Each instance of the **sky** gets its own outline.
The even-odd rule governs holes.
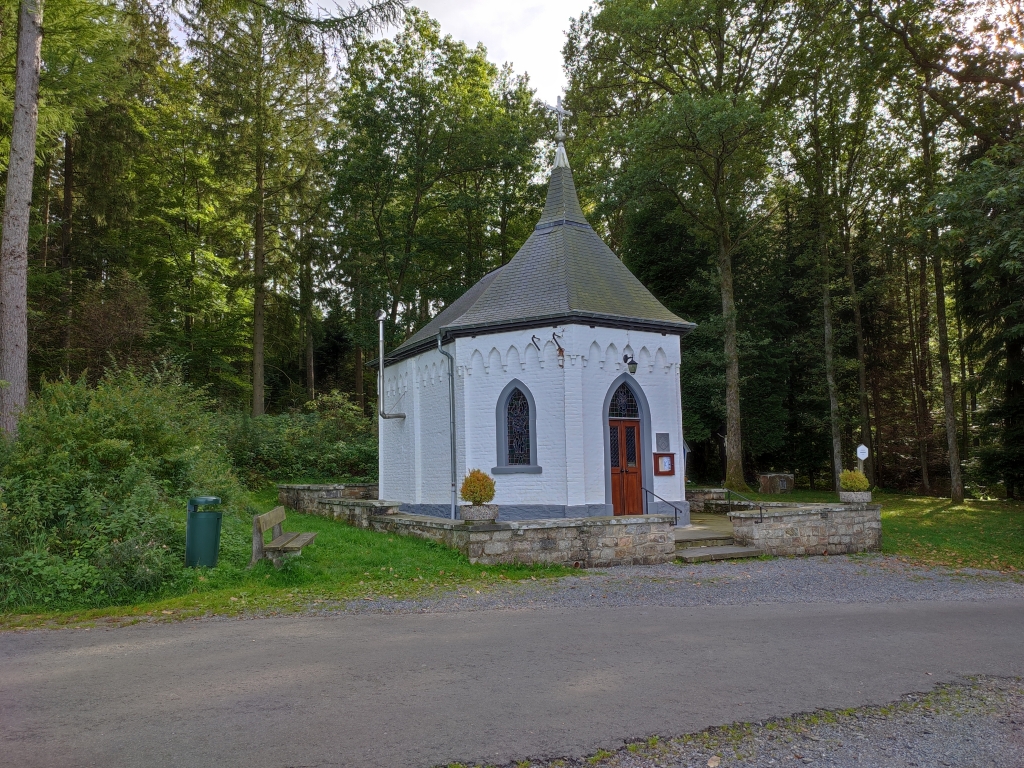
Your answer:
[[[571,18],[577,17],[590,6],[590,0],[547,0],[543,3],[532,0],[410,0],[412,4],[424,10],[440,23],[443,32],[474,46],[481,41],[487,49],[489,59],[499,65],[510,62],[517,73],[527,72],[539,99],[553,104],[557,96],[563,93],[566,86],[561,53]]]

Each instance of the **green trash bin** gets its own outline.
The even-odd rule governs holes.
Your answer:
[[[220,497],[204,496],[189,498],[187,508],[185,559],[185,567],[215,567],[218,560],[222,521],[222,512],[217,510],[205,510],[200,508],[212,505],[219,505],[221,501]]]

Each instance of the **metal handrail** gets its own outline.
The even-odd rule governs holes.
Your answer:
[[[726,487],[727,494],[728,514],[731,514],[732,510],[732,504],[731,495],[734,494],[751,504],[756,504],[759,510],[759,516],[758,523],[763,523],[763,507],[761,502],[753,500],[740,493],[727,488]]]
[[[648,489],[641,486],[642,491],[647,493],[672,507],[674,510],[674,525],[678,525],[679,513],[684,511],[673,503],[656,494]]]

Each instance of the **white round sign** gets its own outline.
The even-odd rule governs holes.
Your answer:
[[[857,447],[856,452],[858,459],[862,460],[866,460],[869,455],[869,451],[866,445],[861,444]]]

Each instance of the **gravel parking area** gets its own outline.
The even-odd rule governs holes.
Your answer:
[[[824,768],[890,768],[894,766],[977,768],[1020,768],[1024,763],[1024,680],[977,679],[961,685],[942,686],[926,695],[909,695],[888,706],[829,712],[819,712],[753,724],[738,724],[666,740],[633,743],[614,753],[602,752],[582,760],[519,761],[508,768],[581,768],[585,766],[612,766],[622,768],[762,768],[810,764]]]
[[[532,608],[652,605],[657,606],[690,606],[820,602],[833,603],[923,601],[973,601],[1024,597],[1024,575],[966,569],[960,571],[916,566],[897,558],[872,555],[742,560],[686,565],[618,567],[601,571],[583,571],[578,576],[522,582],[482,582],[480,588],[465,587],[427,599],[405,600],[355,600],[340,606],[320,605],[320,614],[336,611],[387,613],[475,611]]]

